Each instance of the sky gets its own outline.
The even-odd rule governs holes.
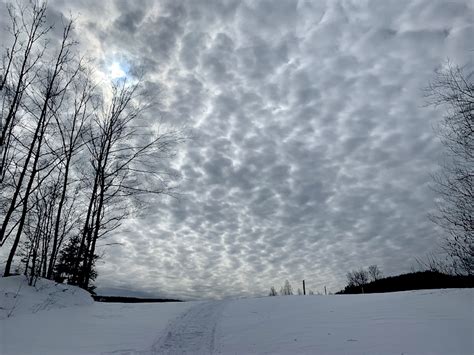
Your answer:
[[[159,104],[147,117],[150,126],[160,122],[186,129],[191,137],[169,164],[179,172],[179,198],[165,198],[155,201],[108,240],[123,245],[103,247],[104,256],[98,267],[97,287],[105,293],[144,295],[194,299],[266,295],[272,285],[279,289],[287,278],[296,290],[304,278],[308,289],[337,291],[344,287],[346,272],[377,263],[386,276],[411,271],[419,258],[438,249],[442,234],[426,215],[434,211],[436,195],[429,186],[444,152],[434,130],[444,110],[427,107],[424,90],[447,60],[470,70],[474,69],[474,5],[473,1],[412,0],[244,1],[178,0],[140,1],[50,0],[48,19],[57,23],[70,14],[75,18],[75,33],[83,53],[93,59],[99,74],[114,79],[138,69],[143,72],[147,87],[158,95]]]

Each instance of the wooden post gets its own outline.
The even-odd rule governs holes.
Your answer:
[[[306,295],[305,284],[305,280],[303,280],[303,295]]]

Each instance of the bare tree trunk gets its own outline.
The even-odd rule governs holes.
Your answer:
[[[78,252],[78,256],[74,268],[74,273],[73,278],[75,284],[80,285],[82,284],[81,269],[80,267],[81,259],[88,249],[86,247],[86,240],[91,238],[90,237],[91,230],[90,225],[90,221],[93,211],[94,205],[96,200],[96,196],[98,184],[98,177],[99,176],[95,175],[94,182],[91,195],[88,206],[86,215],[86,219],[82,230],[82,234]],[[85,264],[85,259],[83,261]]]
[[[2,239],[14,209],[14,204],[21,188],[21,183],[25,176],[29,166],[30,159],[34,155],[31,171],[26,189],[23,195],[23,204],[21,213],[14,242],[11,248],[5,267],[4,276],[9,276],[12,262],[18,246],[23,229],[27,211],[28,211],[28,202],[35,178],[35,176],[38,171],[37,167],[41,154],[42,145],[46,129],[49,122],[48,111],[52,100],[59,94],[56,90],[55,86],[60,84],[57,81],[60,72],[69,58],[68,41],[69,34],[72,26],[72,21],[64,28],[63,37],[52,75],[48,80],[41,111],[38,121],[33,141],[28,152],[27,158],[25,162],[21,176],[21,182],[19,182],[14,195],[15,197],[11,202],[9,210],[0,231],[0,239]],[[33,152],[36,142],[36,153]]]
[[[88,259],[86,259],[84,273],[85,278],[84,283],[84,287],[88,288],[93,265],[95,256],[95,249],[97,240],[99,236],[99,232],[101,227],[101,221],[103,217],[104,200],[105,188],[105,183],[104,174],[102,170],[101,184],[99,198],[99,202],[96,213],[96,217],[92,239],[91,246],[88,252]]]
[[[4,171],[7,158],[8,150],[13,122],[16,115],[26,88],[28,86],[25,82],[27,74],[35,67],[42,56],[42,50],[36,58],[31,58],[31,52],[35,45],[49,30],[49,28],[43,29],[45,19],[46,3],[41,4],[33,3],[31,11],[32,15],[28,28],[28,20],[24,11],[20,11],[21,15],[17,15],[12,5],[8,9],[12,25],[14,40],[12,47],[8,56],[9,58],[7,67],[1,85],[0,91],[4,90],[6,84],[17,52],[21,51],[23,46],[18,38],[24,33],[27,38],[23,53],[23,58],[21,62],[13,97],[4,123],[2,118],[1,122],[0,145],[0,183],[4,178]],[[3,227],[0,236],[0,243],[4,235]]]
[[[66,135],[67,128],[60,130],[60,132],[63,144],[63,148],[66,157],[61,192],[58,204],[54,227],[53,242],[50,261],[48,269],[47,278],[51,280],[60,243],[59,231],[63,215],[63,209],[66,199],[72,158],[76,152],[85,122],[87,118],[87,105],[91,97],[91,92],[87,92],[92,88],[88,84],[88,78],[85,78],[86,82],[84,84],[81,96],[78,105],[75,106],[75,110],[72,119],[71,130],[68,141]],[[58,120],[58,125],[62,124]]]

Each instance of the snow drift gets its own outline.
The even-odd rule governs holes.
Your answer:
[[[27,278],[23,275],[19,276],[13,276],[0,278],[0,319],[12,317],[24,314],[36,313],[40,311],[77,306],[91,305],[94,301],[88,292],[78,287],[65,284],[60,284],[50,280],[39,278],[34,286],[29,286]]]

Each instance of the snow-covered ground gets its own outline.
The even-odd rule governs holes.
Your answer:
[[[0,354],[64,355],[75,354],[99,354],[117,351],[118,354],[149,349],[158,339],[170,320],[175,319],[193,304],[187,303],[122,304],[118,303],[102,303],[94,302],[88,293],[74,286],[62,285],[46,280],[39,280],[35,288],[27,286],[22,277],[16,276],[7,278],[0,278],[0,307],[8,309],[2,311],[3,315],[13,313],[9,318],[0,319]],[[70,294],[66,301],[56,302],[64,293]],[[49,304],[47,311],[42,305]],[[70,291],[62,292],[65,288]]]
[[[264,299],[251,299],[236,301],[224,310],[216,340],[217,347],[222,353],[243,354],[261,353],[282,354],[449,354],[474,354],[474,289],[452,289],[450,290],[429,290],[384,294],[295,297],[268,297]]]
[[[33,314],[45,310],[67,308],[77,306],[92,305],[94,301],[88,292],[76,287],[63,284],[58,284],[45,279],[38,279],[33,287],[28,286],[27,278],[23,276],[11,276],[13,277],[0,278],[0,319],[18,316],[24,314]]]
[[[474,289],[428,290],[382,294],[364,295],[272,297],[219,301],[151,304],[117,304],[93,303],[87,293],[67,285],[58,285],[41,279],[36,289],[26,286],[20,277],[0,279],[0,354],[143,354],[321,354],[474,354]]]

